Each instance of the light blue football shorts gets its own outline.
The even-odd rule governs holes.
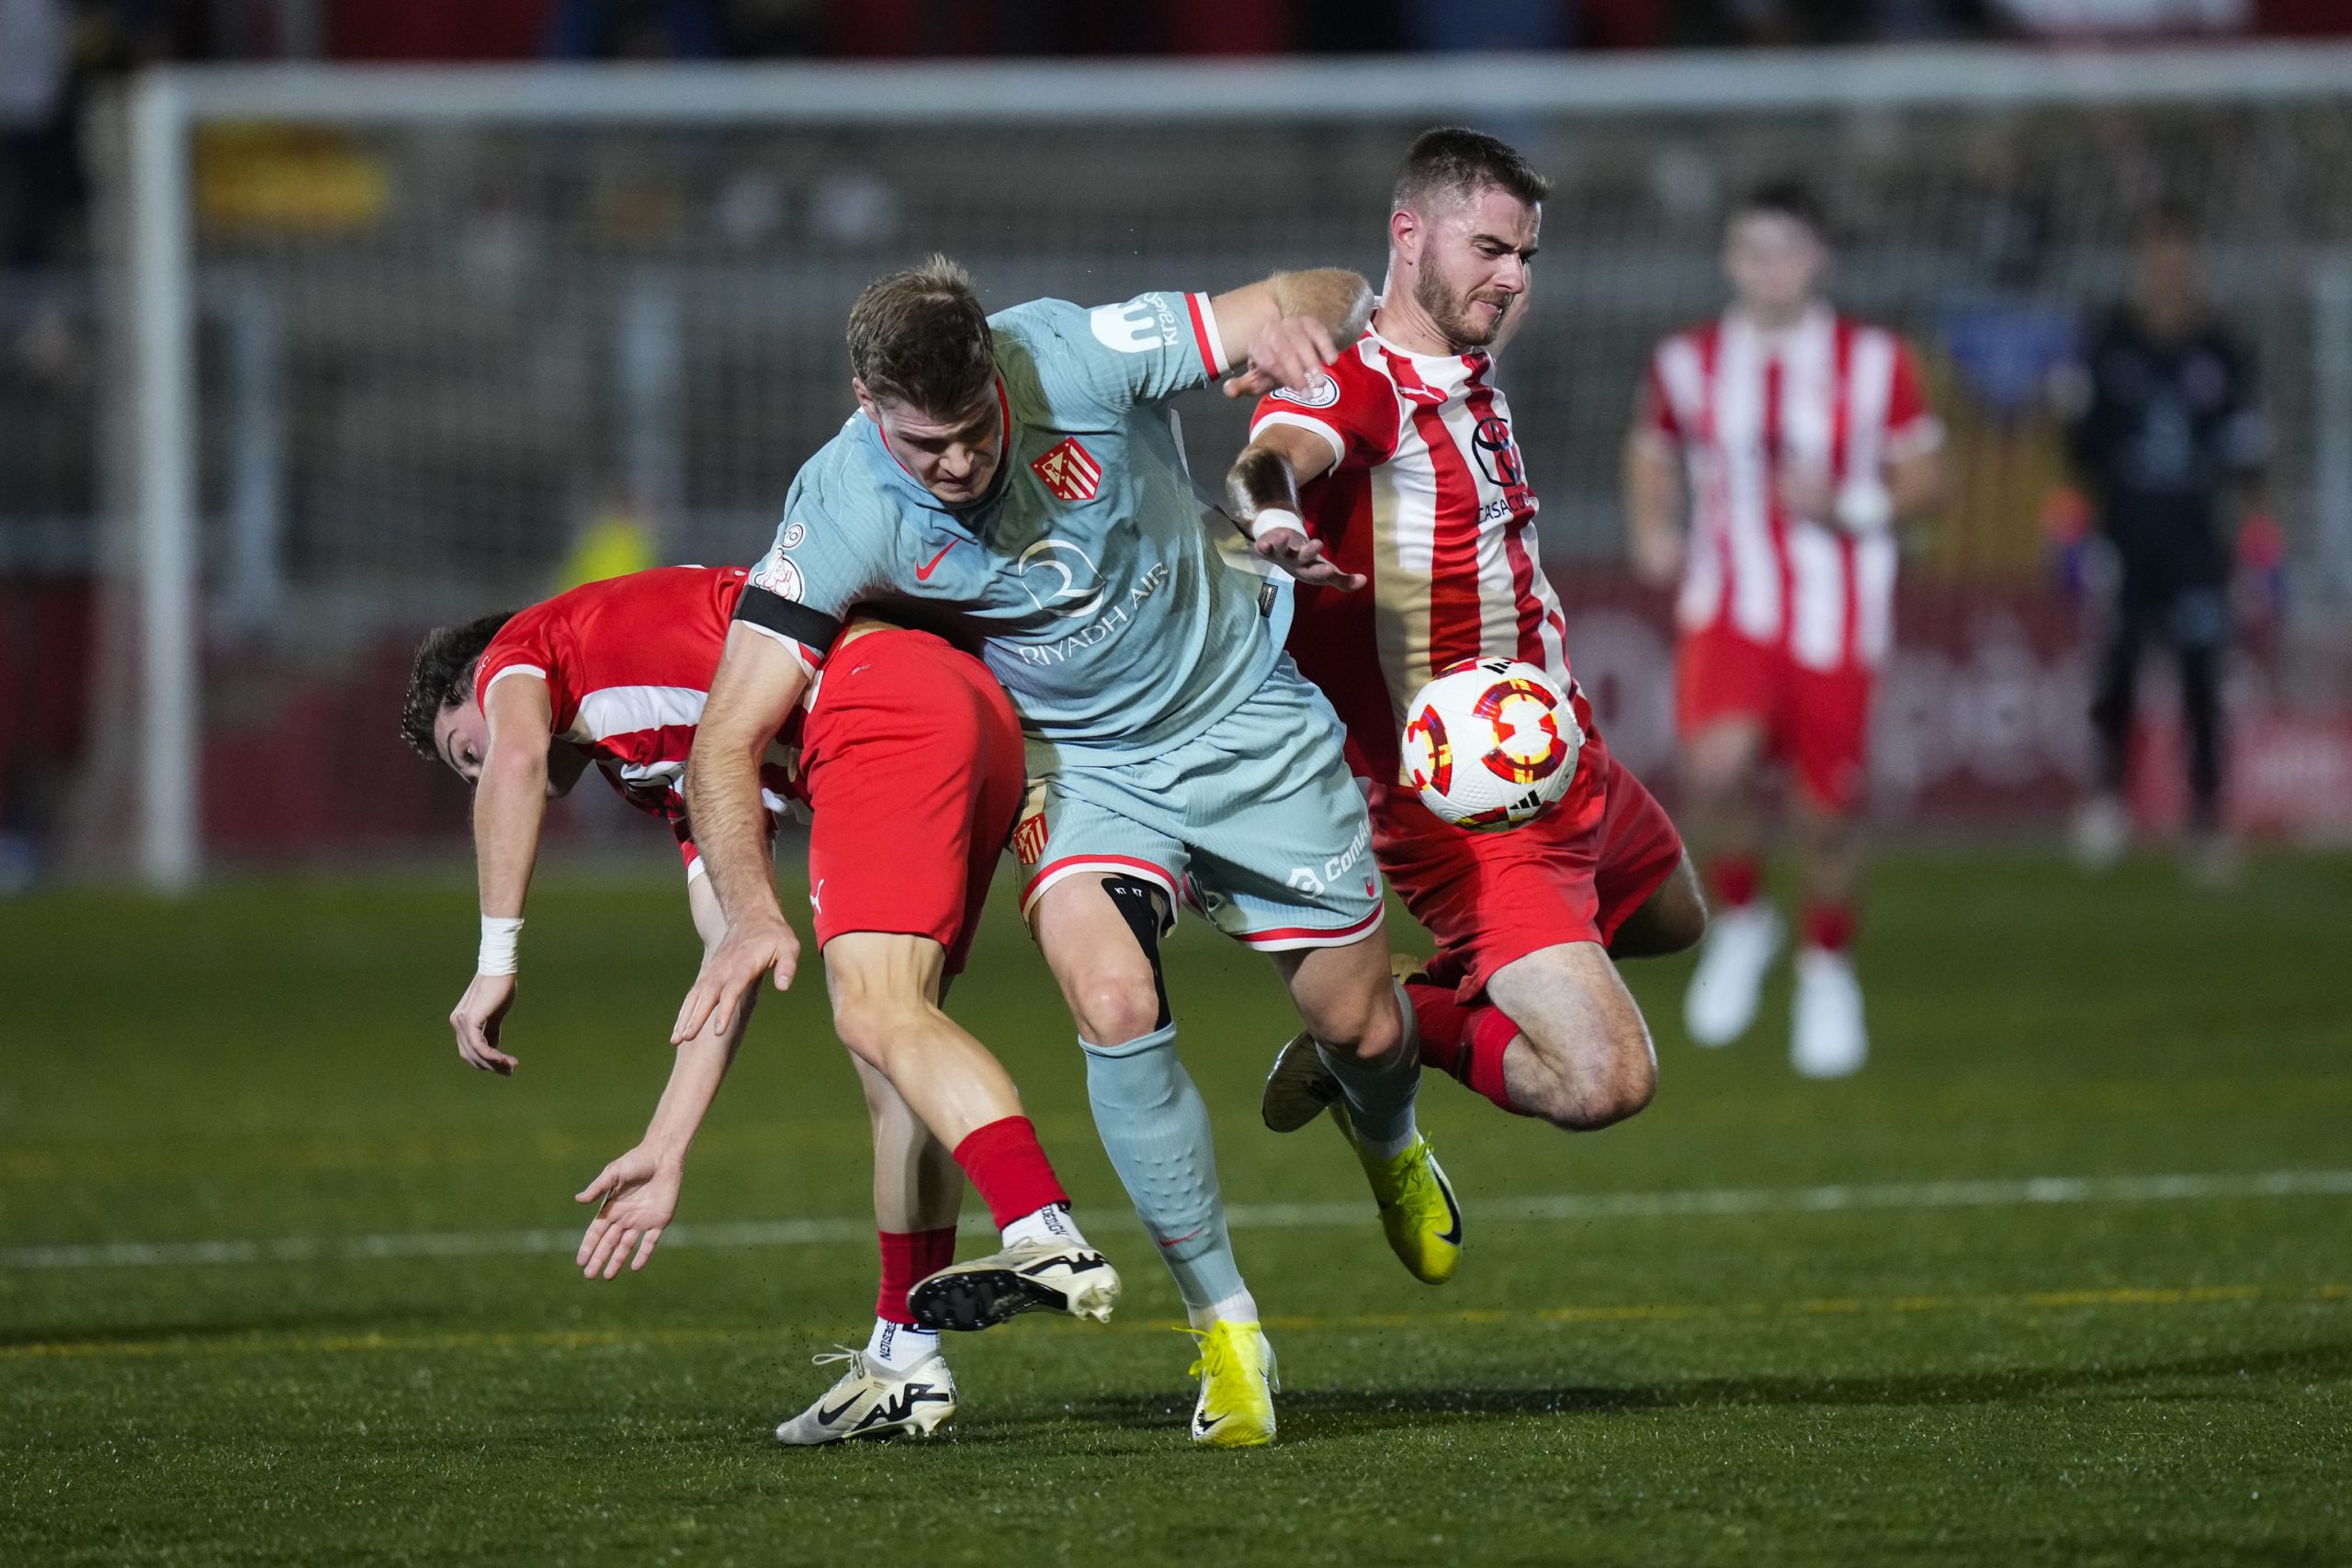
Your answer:
[[[1378,929],[1383,912],[1383,884],[1371,852],[1370,825],[1363,794],[1343,760],[1341,726],[1329,702],[1283,658],[1256,692],[1203,733],[1149,761],[1107,767],[1076,765],[1051,747],[1031,742],[1029,795],[1012,840],[1021,867],[1023,918],[1049,887],[1073,874],[1125,874],[1163,889],[1171,904],[1191,903],[1226,934],[1263,951],[1345,945]]]

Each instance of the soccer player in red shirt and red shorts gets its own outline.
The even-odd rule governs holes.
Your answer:
[[[1261,553],[1313,586],[1301,588],[1289,646],[1302,671],[1326,692],[1348,728],[1350,760],[1369,795],[1376,857],[1413,915],[1438,939],[1437,957],[1406,982],[1423,1056],[1504,1109],[1576,1131],[1600,1128],[1641,1111],[1654,1094],[1657,1069],[1647,1030],[1612,960],[1687,948],[1703,930],[1705,915],[1678,834],[1659,806],[1610,752],[1569,671],[1560,605],[1539,564],[1533,494],[1491,357],[1523,312],[1546,182],[1507,145],[1476,131],[1442,128],[1418,139],[1400,171],[1390,210],[1390,271],[1369,332],[1306,392],[1276,391],[1260,401],[1251,440],[1229,475],[1230,502]],[[1587,737],[1568,794],[1529,825],[1479,833],[1437,818],[1400,778],[1399,740],[1406,705],[1435,671],[1461,660],[1493,654],[1539,666],[1570,697]],[[1332,1098],[1309,1042],[1292,1042],[1269,1077],[1263,1109],[1269,1125],[1285,1131],[1309,1121]]]
[[[1032,1307],[1107,1317],[1118,1276],[1076,1231],[1063,1190],[1001,1064],[938,1008],[946,982],[961,969],[1025,786],[1021,733],[1001,688],[979,663],[935,637],[865,619],[842,632],[821,683],[762,758],[761,790],[772,818],[796,803],[811,812],[811,911],[832,988],[834,1026],[854,1058],[874,1122],[876,1207],[882,1269],[874,1335],[838,1384],[777,1433],[788,1444],[930,1430],[955,1412],[955,1384],[938,1350],[938,1327],[979,1328]],[[653,570],[579,588],[528,609],[435,631],[421,646],[402,716],[405,737],[472,783],[484,935],[478,971],[451,1018],[461,1055],[477,1068],[511,1075],[516,1061],[501,1048],[502,1025],[515,998],[515,945],[548,797],[566,792],[592,761],[630,802],[671,822],[686,863],[690,908],[707,951],[726,930],[694,842],[680,784],[745,570],[682,567]],[[644,1266],[676,1208],[685,1153],[724,1077],[747,1020],[740,1011],[724,1032],[707,1028],[677,1047],[673,1073],[642,1143],[607,1166],[579,1197],[601,1204],[576,1257],[591,1279]],[[967,1176],[1004,1232],[1004,1252],[954,1268],[955,1224]]]
[[[1716,913],[1686,1001],[1686,1027],[1699,1044],[1728,1044],[1753,1022],[1761,981],[1781,944],[1781,922],[1758,897],[1760,835],[1754,805],[1762,764],[1780,761],[1792,772],[1804,859],[1804,908],[1791,1045],[1794,1066],[1810,1077],[1853,1073],[1868,1055],[1862,998],[1850,958],[1860,855],[1854,820],[1867,780],[1868,722],[1874,679],[1891,647],[1896,524],[1932,506],[1941,488],[1941,427],[1928,406],[1913,355],[1894,333],[1837,312],[1819,298],[1830,259],[1822,216],[1803,186],[1781,184],[1758,191],[1729,213],[1723,256],[1736,299],[1722,318],[1671,336],[1657,347],[1626,454],[1626,491],[1636,570],[1657,585],[1678,582],[1677,717],[1688,804],[1708,848]]]

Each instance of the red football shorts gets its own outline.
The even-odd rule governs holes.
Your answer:
[[[961,972],[999,860],[1026,789],[1023,735],[1003,692],[980,663],[930,633],[887,628],[836,646],[824,667],[816,701],[804,724],[802,765],[812,814],[810,871],[814,924],[820,947],[844,932],[907,933],[930,937],[946,949],[946,973]]]
[[[1867,777],[1867,744],[1874,672],[1859,663],[1824,671],[1801,666],[1786,650],[1754,642],[1725,627],[1714,626],[1686,635],[1679,645],[1676,668],[1676,717],[1678,731],[1685,739],[1724,719],[1740,718],[1757,721],[1764,729],[1767,758],[1788,764],[1811,805],[1838,816],[1851,811],[1861,798]]]
[[[1588,726],[1588,737],[1569,793],[1532,823],[1501,831],[1475,832],[1448,824],[1430,812],[1408,785],[1374,785],[1371,791],[1374,850],[1380,864],[1413,915],[1436,939],[1440,949],[1429,970],[1433,982],[1453,986],[1464,1004],[1476,1000],[1498,969],[1544,947],[1584,942],[1608,943],[1623,922],[1661,886],[1683,858],[1682,841],[1664,809]]]

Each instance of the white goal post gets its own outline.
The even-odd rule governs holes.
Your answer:
[[[963,235],[1035,231],[1020,280],[1061,289],[1128,280],[1133,249],[1175,248],[1178,259],[1298,255],[1299,243],[1352,231],[1354,265],[1376,265],[1378,147],[1395,156],[1398,128],[1456,119],[1536,140],[1568,166],[1546,224],[1547,301],[1616,300],[1629,344],[1712,284],[1699,208],[1778,155],[1835,192],[1883,131],[1933,168],[1866,171],[1883,219],[1851,276],[1878,310],[1922,309],[1968,282],[1952,272],[1983,186],[2040,190],[2053,241],[2026,291],[2079,302],[2116,286],[2131,205],[2110,120],[2136,115],[2193,149],[2201,115],[2245,148],[2210,148],[2208,182],[2233,213],[2227,184],[2301,155],[2330,167],[2293,171],[2278,212],[2244,243],[2292,247],[2293,311],[2272,321],[2271,384],[2290,387],[2293,547],[2342,604],[2352,586],[2352,228],[2343,169],[2352,155],[2352,47],[2283,45],[2099,53],[1963,48],[1627,58],[1476,57],[1305,63],[445,68],[171,68],[146,73],[107,107],[101,173],[122,291],[113,457],[124,502],[108,524],[108,700],[98,744],[119,866],[157,891],[187,890],[202,874],[208,638],[230,620],[249,638],[299,622],[306,648],[379,606],[424,604],[434,526],[496,534],[522,492],[436,485],[430,443],[350,455],[356,436],[330,433],[307,449],[279,426],[298,391],[276,387],[277,295],[295,273],[314,315],[365,315],[397,238],[356,231],[324,242],[222,243],[202,220],[196,147],[209,130],[254,125],[347,132],[409,162],[409,189],[469,192],[505,227],[484,221],[482,270],[526,252],[530,289],[601,290],[581,313],[615,321],[621,378],[617,402],[640,409],[706,390],[680,360],[680,311],[729,312],[764,332],[796,303],[932,244],[911,146],[954,161],[967,142],[1024,161],[964,171],[953,214]],[[600,137],[631,158],[669,134],[660,157],[708,158],[702,137],[757,138],[729,154],[741,166],[804,143],[882,172],[862,186],[808,196],[821,243],[787,220],[762,254],[724,274],[639,240],[626,216],[567,229],[548,189],[594,177]],[[618,448],[639,491],[695,487],[714,418],[796,439],[808,424],[709,403],[650,430],[625,414],[575,414],[587,449]],[[1565,370],[1542,370],[1516,402],[1578,433],[1546,471],[1600,497],[1612,479],[1589,470],[1622,425],[1623,404]],[[722,536],[695,521],[725,512],[730,530],[781,502],[780,464],[732,435],[718,459],[741,480],[724,502],[676,502],[679,547]],[[1158,180],[1158,156],[1217,162],[1171,185],[1182,222],[1130,215],[1122,236],[1095,246],[1089,205],[1112,188]],[[418,316],[404,341],[353,339],[344,350],[412,375],[409,358],[472,329]],[[398,571],[334,540],[416,520]],[[2223,253],[2215,271],[2249,299],[2290,276]],[[339,517],[335,501],[386,472],[409,491]],[[484,419],[522,418],[514,390],[483,388]],[[1600,330],[1583,322],[1543,342],[1575,354]],[[1137,126],[1166,133],[1122,152],[1097,144]],[[1237,128],[1250,128],[1269,168],[1235,155]],[[713,198],[758,216],[755,183]],[[1690,261],[1671,276],[1647,260],[1671,245]],[[840,379],[830,359],[794,368],[801,378]],[[1600,551],[1598,522],[1563,548]],[[298,468],[323,502],[292,493]],[[1558,527],[1584,530],[1572,497]],[[539,385],[576,381],[553,364]],[[548,415],[547,446],[570,439]]]

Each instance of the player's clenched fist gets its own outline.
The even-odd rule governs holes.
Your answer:
[[[737,923],[707,956],[677,1019],[671,1043],[683,1044],[706,1030],[723,1035],[730,1029],[742,998],[764,973],[772,973],[776,989],[788,989],[796,971],[799,946],[796,933],[780,916],[754,918]]]
[[[1249,369],[1227,381],[1225,391],[1227,398],[1259,397],[1282,387],[1304,392],[1339,352],[1335,337],[1321,320],[1310,315],[1282,315],[1265,324],[1248,347]]]
[[[503,1021],[516,997],[516,979],[513,974],[477,974],[450,1016],[459,1055],[470,1066],[509,1077],[518,1063],[498,1048]]]

